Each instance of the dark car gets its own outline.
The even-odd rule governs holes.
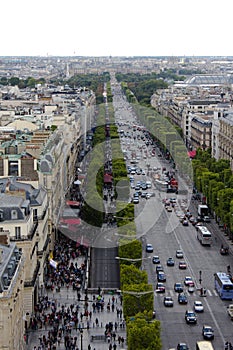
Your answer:
[[[152,259],[153,264],[160,264],[160,261],[159,256],[153,256]]]
[[[175,283],[174,286],[174,291],[180,293],[182,293],[184,289],[183,284],[181,283]]]
[[[152,244],[148,243],[146,246],[146,252],[150,252],[148,253],[153,252],[153,248]]]
[[[157,278],[158,282],[165,282],[166,280],[166,276],[164,272],[163,271],[159,271],[157,274]]]
[[[163,283],[162,282],[158,282],[156,285],[156,292],[159,293],[165,293],[165,287]]]
[[[186,310],[185,315],[185,320],[187,324],[196,324],[197,322],[197,318],[195,312],[191,310]]]
[[[158,273],[160,271],[164,271],[163,266],[159,264],[156,266],[156,273]]]
[[[178,303],[181,304],[187,304],[188,303],[188,299],[185,293],[179,293],[178,298]]]
[[[179,343],[177,346],[177,350],[189,350],[189,348],[186,343]]]
[[[163,304],[164,302],[164,306],[169,307],[173,307],[174,302],[173,301],[172,297],[170,296],[165,296],[164,299]]]
[[[167,266],[174,266],[175,263],[173,258],[171,257],[170,256],[167,260]]]
[[[187,265],[185,261],[180,261],[179,264],[179,269],[186,269],[187,267]]]
[[[209,340],[213,340],[214,338],[214,332],[211,326],[205,325],[204,325],[202,329],[202,334],[204,339]]]

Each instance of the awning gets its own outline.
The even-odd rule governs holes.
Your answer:
[[[104,177],[104,183],[112,183],[112,176],[109,174],[105,174]]]
[[[76,242],[76,246],[81,246],[79,245],[86,247],[87,247],[91,244],[90,243],[82,234],[82,236],[77,238]]]
[[[80,225],[81,223],[81,219],[79,218],[61,218],[60,221],[61,226],[62,224],[71,225]]]
[[[194,158],[196,155],[196,150],[192,150],[194,151],[190,151],[189,150],[188,155],[190,158]]]
[[[68,200],[66,201],[66,205],[71,206],[79,207],[80,206],[80,202],[76,201]]]

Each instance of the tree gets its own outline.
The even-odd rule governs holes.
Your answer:
[[[162,346],[160,334],[161,330],[160,322],[157,320],[150,322],[147,317],[145,312],[145,314],[139,314],[132,318],[127,321],[127,340],[128,350],[161,350]]]

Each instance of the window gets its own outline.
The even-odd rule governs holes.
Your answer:
[[[17,239],[21,239],[21,227],[15,227],[15,238]]]
[[[12,220],[17,219],[18,219],[17,210],[12,210],[11,212],[11,216]]]

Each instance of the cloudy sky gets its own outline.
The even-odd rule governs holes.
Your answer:
[[[40,0],[36,2],[29,0],[1,1],[0,40],[0,56],[17,55],[38,55],[43,56],[52,55],[109,56],[130,56],[195,55],[212,55],[229,56],[233,55],[233,50],[231,37],[232,29],[232,16],[233,2],[229,0],[215,2],[211,0],[161,0],[145,0],[141,1],[129,0],[118,0],[114,2],[105,0]]]

